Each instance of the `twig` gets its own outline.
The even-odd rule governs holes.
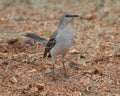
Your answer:
[[[15,15],[16,11],[13,11],[11,17],[9,19],[11,22],[13,20]]]

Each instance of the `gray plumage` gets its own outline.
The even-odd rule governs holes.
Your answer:
[[[28,33],[24,36],[26,36],[33,39],[38,41],[42,43],[44,46],[45,44],[44,57],[46,57],[48,53],[51,55],[53,68],[52,73],[53,71],[53,80],[57,80],[56,79],[54,75],[54,71],[55,57],[58,55],[62,55],[62,60],[64,71],[64,76],[68,77],[67,76],[67,74],[64,63],[64,58],[66,54],[69,50],[72,45],[74,37],[74,34],[73,29],[71,23],[72,22],[74,17],[79,17],[79,15],[75,15],[75,14],[68,12],[63,13],[60,17],[60,19],[57,30],[54,33],[50,38],[51,39],[47,40],[41,37],[36,35],[37,34],[29,33]]]

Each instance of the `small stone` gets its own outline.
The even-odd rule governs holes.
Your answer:
[[[80,65],[85,65],[86,63],[86,61],[80,61]]]
[[[38,88],[36,87],[32,87],[34,88],[30,88],[29,93],[36,94],[34,93],[38,92]]]
[[[85,56],[81,55],[80,57],[81,59],[85,58]]]
[[[99,70],[97,69],[95,69],[93,73],[95,74],[99,74]]]
[[[72,61],[69,63],[70,68],[71,67],[74,67],[78,64]]]
[[[0,60],[0,66],[4,65],[3,64],[3,60]]]
[[[113,96],[120,96],[120,94],[116,94]]]
[[[52,14],[51,13],[50,18],[54,18],[54,15]]]
[[[0,21],[5,21],[5,18],[0,18]]]
[[[10,45],[15,43],[18,42],[18,38],[14,38],[16,39],[11,39],[7,41],[8,45],[9,43]]]
[[[33,73],[37,71],[36,69],[33,69],[28,72]]]
[[[78,54],[80,52],[78,50],[74,49],[73,49],[69,52],[72,54]]]
[[[35,85],[39,90],[43,90],[45,85],[43,84],[45,83],[36,83]]]
[[[75,69],[78,70],[80,69],[80,65],[72,61],[69,63],[69,65],[70,67]]]
[[[33,64],[34,64],[35,58],[33,56],[28,62],[28,63]]]
[[[28,47],[30,45],[31,46],[35,44],[35,41],[30,39],[25,42],[27,45]]]

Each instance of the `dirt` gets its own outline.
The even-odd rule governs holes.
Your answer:
[[[48,0],[42,1],[26,0],[26,2],[23,0],[7,0],[2,2],[0,8],[0,70],[0,96],[120,96],[120,25],[120,12],[119,7],[120,1],[116,0],[116,2],[112,0],[97,0],[93,2],[92,0],[81,0],[75,1],[69,0],[63,1],[65,0]],[[73,25],[75,33],[74,43],[71,49],[67,54],[65,60],[65,64],[68,74],[69,78],[65,78],[63,75],[64,72],[60,57],[59,55],[56,59],[55,70],[56,81],[52,81],[52,69],[51,58],[43,58],[44,46],[38,42],[30,39],[24,36],[24,34],[29,33],[34,33],[38,35],[48,39],[51,35],[56,29],[59,21],[60,14],[67,11],[72,12],[78,14],[82,14],[82,18],[77,18],[73,21]]]

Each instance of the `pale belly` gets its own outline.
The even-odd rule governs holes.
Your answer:
[[[63,34],[59,36],[61,38],[58,38],[56,43],[54,47],[52,48],[50,52],[51,54],[52,56],[52,54],[56,55],[60,54],[58,55],[65,55],[68,50],[69,52],[69,50],[71,47],[73,42],[74,36],[73,32],[72,31],[69,35],[68,33],[63,35]]]

